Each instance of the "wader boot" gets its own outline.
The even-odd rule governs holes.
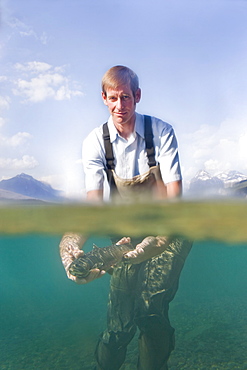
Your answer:
[[[164,370],[168,369],[167,364],[171,352],[174,348],[174,329],[171,327],[169,321],[165,324],[163,321],[164,319],[157,316],[150,316],[143,321],[143,323],[138,324],[140,331],[139,340],[138,338],[139,355],[137,369],[140,370]]]
[[[120,369],[120,368],[124,362],[126,354],[127,349],[127,345],[126,347],[120,347],[118,348],[113,346],[109,346],[109,344],[105,344],[103,341],[99,341],[97,346],[96,349],[95,355],[97,362],[97,364],[96,369],[101,370],[116,370]]]

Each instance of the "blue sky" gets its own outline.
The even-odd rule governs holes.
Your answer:
[[[55,188],[64,190],[68,194],[83,194],[83,171],[81,161],[81,144],[86,135],[95,127],[107,120],[109,113],[101,100],[100,87],[101,77],[107,69],[116,64],[127,65],[138,74],[143,97],[137,108],[138,112],[158,116],[174,126],[178,138],[185,188],[187,183],[201,168],[213,174],[234,169],[247,174],[247,0],[155,0],[151,1],[115,0],[1,0],[0,56],[0,180],[14,176],[22,172],[29,174],[40,180],[47,181]]]

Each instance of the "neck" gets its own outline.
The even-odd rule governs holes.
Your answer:
[[[126,139],[128,139],[133,132],[134,130],[134,124],[132,125],[125,124],[121,125],[122,124],[116,124],[115,126],[120,135],[121,136]]]
[[[134,132],[135,124],[135,114],[130,121],[122,124],[117,122],[114,122],[114,124],[116,128],[119,133],[123,138],[128,139],[133,132]]]

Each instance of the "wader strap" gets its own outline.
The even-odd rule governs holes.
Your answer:
[[[110,141],[110,136],[108,126],[106,122],[103,126],[103,137],[105,150],[105,154],[107,169],[113,170],[115,168],[113,151],[112,149],[112,145]]]
[[[105,151],[106,165],[106,172],[108,181],[110,188],[111,193],[117,191],[117,189],[113,175],[112,169],[113,171],[115,168],[113,151],[111,142],[110,141],[110,136],[108,127],[107,123],[104,123],[103,128],[103,138]]]
[[[148,164],[150,168],[156,165],[155,156],[155,150],[153,140],[153,135],[151,118],[152,117],[144,115],[144,128],[145,126],[144,133],[145,141],[147,157],[148,157]]]
[[[106,165],[107,169],[106,170],[108,181],[111,189],[116,191],[116,185],[114,180],[113,175],[111,170],[115,170],[114,158],[112,144],[110,141],[110,135],[107,123],[104,123],[103,128],[103,138],[105,151]],[[153,135],[151,117],[144,114],[144,134],[146,151],[148,159],[148,164],[150,168],[156,165],[155,156],[155,150],[153,142]]]

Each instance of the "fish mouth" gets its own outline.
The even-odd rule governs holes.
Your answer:
[[[76,266],[72,261],[72,263],[69,268],[69,272],[70,274],[79,278],[84,278],[89,275],[89,272],[91,272],[87,269],[83,269],[82,266]]]
[[[83,273],[80,271],[76,270],[72,268],[69,268],[69,273],[74,276],[78,278],[84,278],[88,276],[89,275],[89,271],[84,273]]]

